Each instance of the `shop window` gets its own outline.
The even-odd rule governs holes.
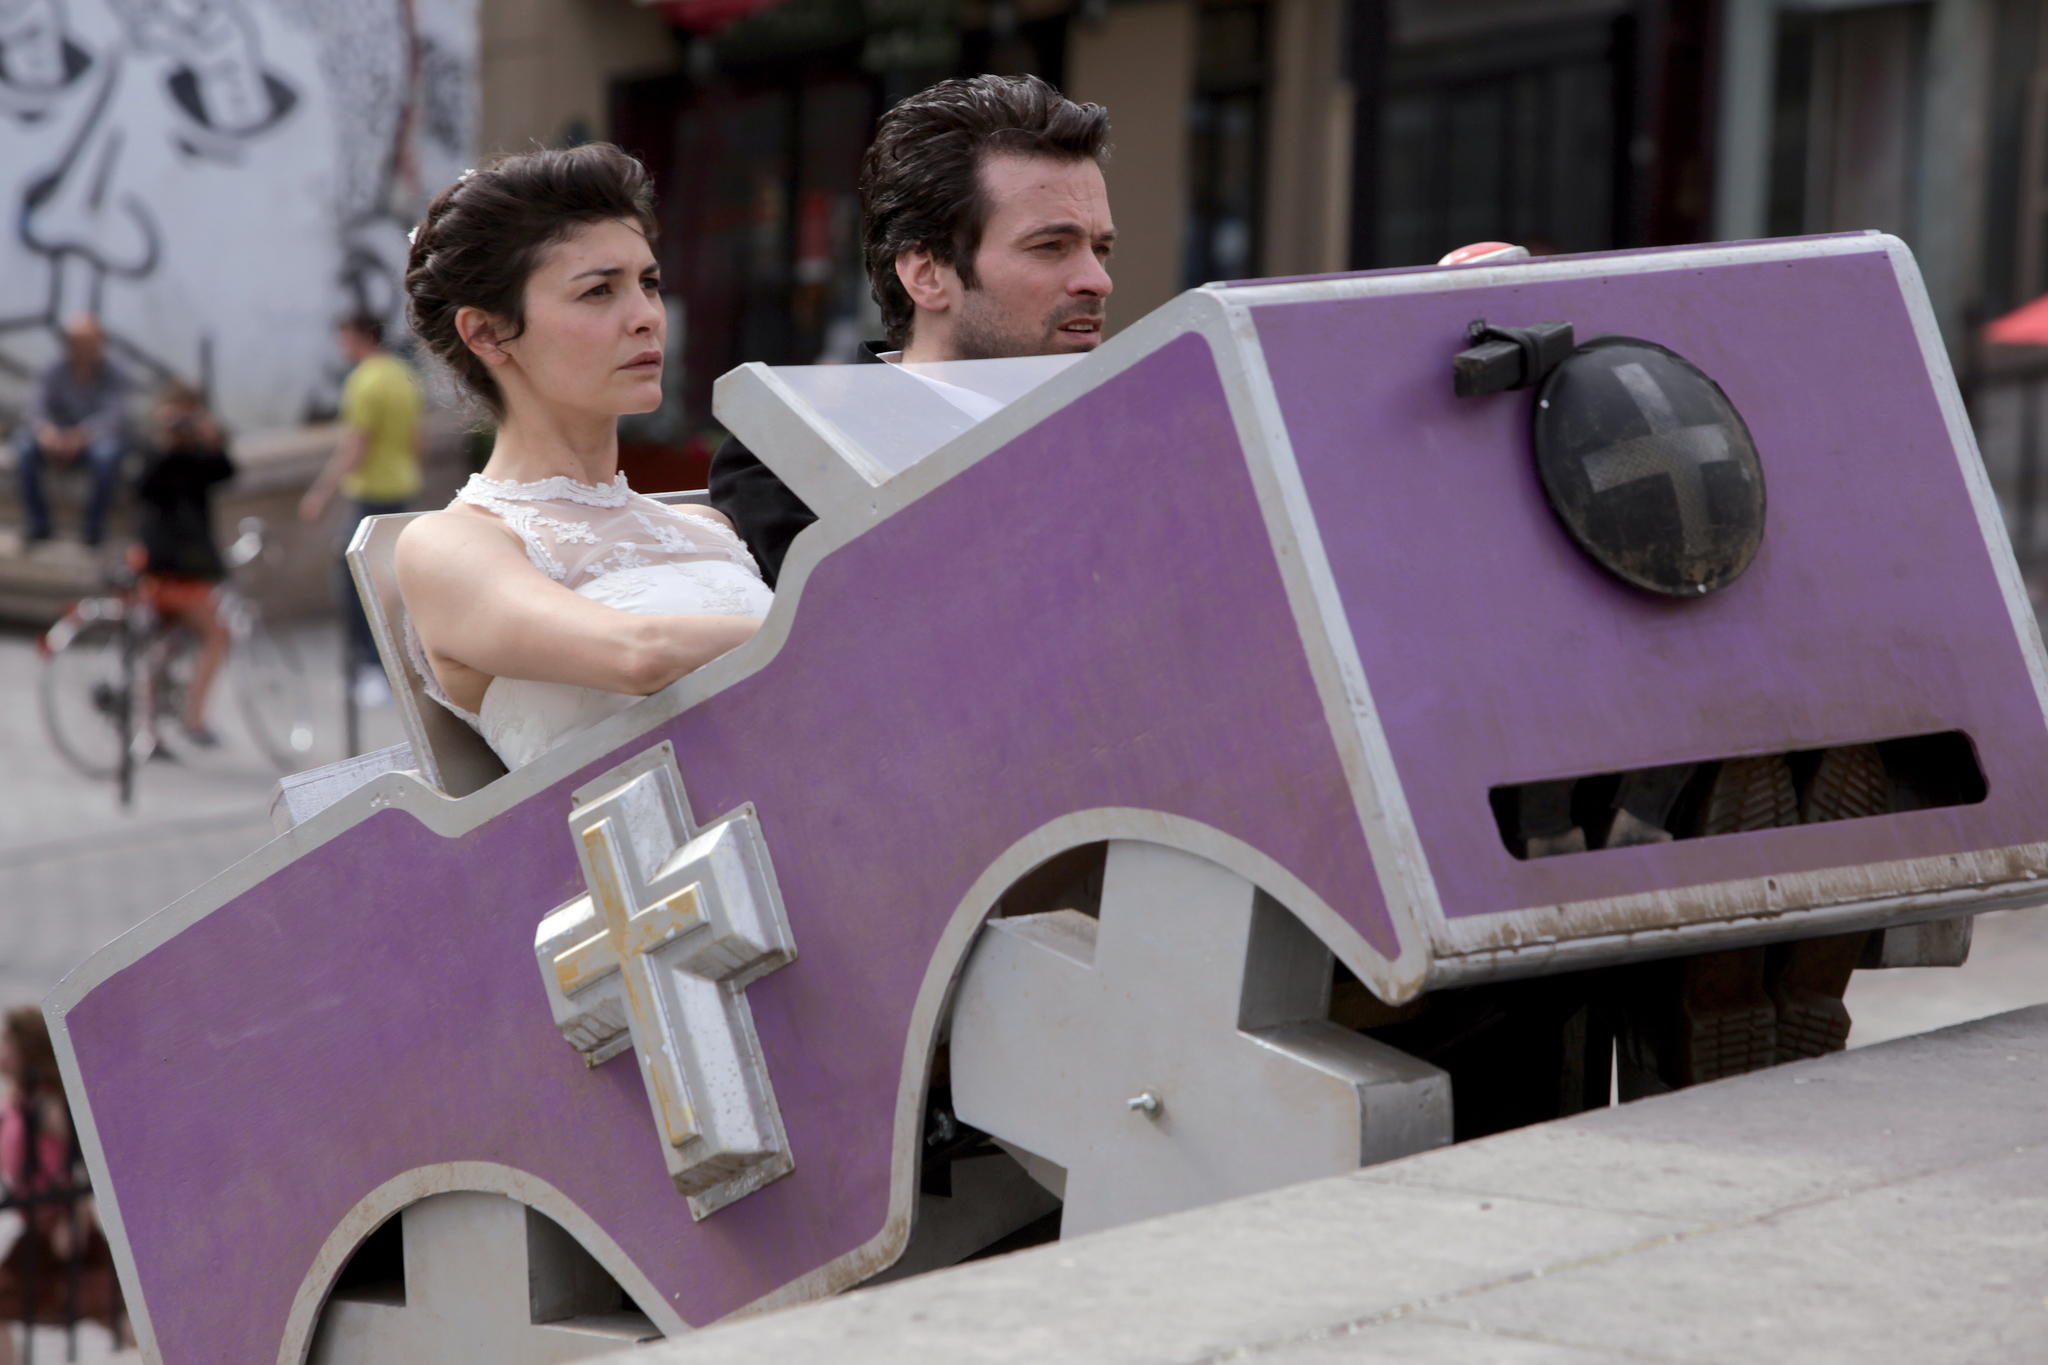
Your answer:
[[[1252,277],[1260,273],[1259,234],[1262,205],[1264,114],[1268,74],[1267,51],[1268,10],[1264,2],[1205,5],[1198,23],[1196,89],[1189,106],[1190,160],[1190,199],[1185,231],[1185,284],[1191,287],[1208,281]]]
[[[1919,149],[1926,81],[1928,4],[1898,4],[1825,15],[1794,13],[1781,16],[1774,107],[1768,230],[1771,236],[1877,228],[1913,241],[1919,169]]]
[[[1616,226],[1625,208],[1616,187],[1628,184],[1627,110],[1627,55],[1631,29],[1628,20],[1597,17],[1450,36],[1396,46],[1387,58],[1378,134],[1377,228],[1372,266],[1422,265],[1467,242],[1496,239],[1523,243],[1539,254],[1609,249],[1622,239]]]

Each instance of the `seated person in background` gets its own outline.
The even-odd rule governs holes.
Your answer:
[[[201,747],[214,747],[219,741],[205,723],[207,697],[229,647],[229,637],[215,610],[214,587],[226,574],[212,529],[212,490],[235,474],[219,428],[195,388],[173,382],[160,389],[154,420],[154,437],[138,486],[138,545],[131,550],[131,564],[142,576],[142,589],[159,612],[188,626],[202,641],[202,650],[188,693],[183,724],[185,738]]]
[[[650,181],[641,164],[611,145],[511,155],[468,175],[437,197],[414,235],[406,281],[413,332],[497,423],[492,455],[446,510],[407,525],[395,549],[412,655],[433,697],[475,728],[513,769],[752,638],[773,598],[725,518],[707,509],[670,507],[634,493],[618,470],[617,417],[659,406],[667,316],[660,298]]]
[[[83,523],[83,540],[96,547],[103,538],[107,514],[126,447],[126,380],[106,361],[104,336],[96,317],[84,312],[69,318],[64,327],[65,357],[39,376],[31,392],[27,417],[17,439],[19,480],[26,517],[24,541],[31,543],[50,538],[53,527],[43,485],[45,465],[65,465],[82,458],[91,466],[92,492]]]

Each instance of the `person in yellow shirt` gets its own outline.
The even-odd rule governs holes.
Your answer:
[[[406,511],[419,491],[420,390],[408,366],[383,347],[383,323],[371,314],[357,314],[339,324],[337,344],[354,365],[342,389],[340,416],[345,429],[337,449],[300,503],[300,517],[309,524],[320,520],[337,491],[350,503],[343,539],[343,546],[364,517]],[[370,626],[344,562],[339,573],[339,594],[348,629],[349,675],[359,705],[373,705],[390,699]]]

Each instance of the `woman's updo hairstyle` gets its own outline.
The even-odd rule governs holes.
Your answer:
[[[476,307],[500,322],[499,341],[513,340],[524,331],[524,288],[546,251],[584,225],[624,219],[636,222],[652,242],[656,234],[651,180],[640,162],[611,143],[595,143],[564,150],[546,150],[503,156],[467,174],[436,197],[414,233],[405,280],[410,326],[421,343],[452,370],[460,385],[501,421],[505,415],[503,396],[488,366],[466,346],[456,327],[456,314],[463,307]]]

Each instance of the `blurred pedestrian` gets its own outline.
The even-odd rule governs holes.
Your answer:
[[[337,343],[354,366],[343,387],[341,413],[345,431],[338,448],[300,504],[300,517],[308,523],[319,521],[337,490],[350,502],[343,544],[365,517],[406,511],[419,491],[420,391],[407,365],[383,347],[383,322],[370,314],[356,314],[339,325]],[[346,625],[350,680],[358,706],[383,704],[391,698],[370,626],[344,560],[339,571],[339,595]]]
[[[26,520],[24,542],[33,543],[51,538],[52,522],[43,486],[44,467],[68,465],[83,458],[91,469],[92,489],[82,528],[86,545],[97,546],[103,538],[106,518],[126,450],[126,416],[127,382],[106,359],[104,335],[97,319],[87,312],[72,316],[64,326],[65,356],[39,376],[32,388],[27,417],[17,438],[18,470]]]
[[[0,1174],[10,1201],[36,1200],[19,1207],[24,1229],[0,1266],[0,1322],[62,1326],[72,1321],[99,1321],[115,1334],[118,1344],[132,1344],[109,1248],[89,1196],[73,1198],[68,1192],[80,1181],[80,1164],[50,1037],[41,1010],[32,1004],[9,1010],[0,1026],[0,1074],[10,1089],[0,1112]],[[0,1365],[14,1365],[16,1354],[12,1333],[0,1328]]]
[[[201,748],[214,748],[220,741],[205,723],[208,693],[229,648],[229,635],[216,610],[215,590],[226,571],[213,531],[212,500],[214,487],[233,477],[235,471],[218,426],[197,389],[175,382],[160,389],[153,421],[154,438],[138,486],[138,544],[131,553],[131,563],[142,576],[141,588],[159,613],[186,624],[203,644],[187,693],[183,726],[185,738]]]

